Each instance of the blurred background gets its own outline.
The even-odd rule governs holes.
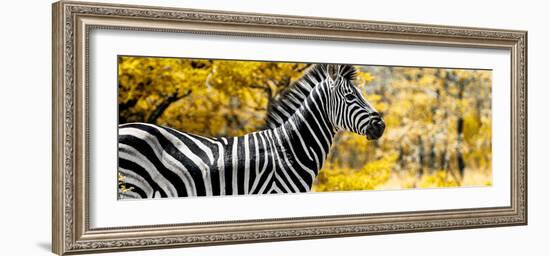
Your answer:
[[[491,71],[485,70],[376,66],[356,66],[359,71],[356,83],[367,99],[384,117],[386,124],[385,134],[378,141],[367,141],[365,137],[348,132],[342,132],[337,135],[327,160],[314,184],[313,191],[336,191],[474,186],[490,186],[492,182],[491,130]],[[237,136],[264,129],[267,106],[283,90],[300,77],[310,64],[300,63],[265,62],[140,57],[119,57],[118,74],[118,87],[119,123],[136,122],[147,122],[170,127],[187,132],[207,136]]]

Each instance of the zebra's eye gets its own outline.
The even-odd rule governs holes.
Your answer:
[[[356,98],[355,97],[351,92],[350,94],[346,94],[345,97],[348,101],[352,101]]]

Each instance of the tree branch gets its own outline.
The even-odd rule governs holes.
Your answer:
[[[118,111],[120,112],[124,110],[128,109],[136,105],[137,101],[137,99],[131,99],[126,102],[118,104]]]
[[[301,72],[305,70],[311,66],[313,64],[308,64],[304,65],[304,66],[300,68],[296,68],[295,71],[297,72]]]
[[[192,90],[187,91],[186,93],[182,95],[178,95],[178,90],[176,90],[176,92],[165,98],[148,117],[146,122],[156,124],[157,119],[158,119],[171,104],[185,97],[189,96],[192,92]]]
[[[119,122],[120,123],[126,123],[127,121],[127,115],[122,115],[123,111],[124,111],[135,106],[136,105],[138,100],[136,99],[131,99],[126,102],[118,104]]]

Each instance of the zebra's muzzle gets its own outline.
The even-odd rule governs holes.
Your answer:
[[[382,136],[385,129],[385,124],[381,117],[373,117],[370,123],[367,128],[367,132],[366,132],[368,141],[369,140],[375,140],[381,137]]]

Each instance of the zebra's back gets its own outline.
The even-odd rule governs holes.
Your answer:
[[[124,189],[119,189],[120,198],[142,198],[200,196],[219,194],[219,186],[213,189],[211,184],[219,184],[219,160],[223,154],[223,144],[218,140],[180,132],[166,127],[142,123],[131,123],[119,125],[118,148],[119,173],[121,176]]]

